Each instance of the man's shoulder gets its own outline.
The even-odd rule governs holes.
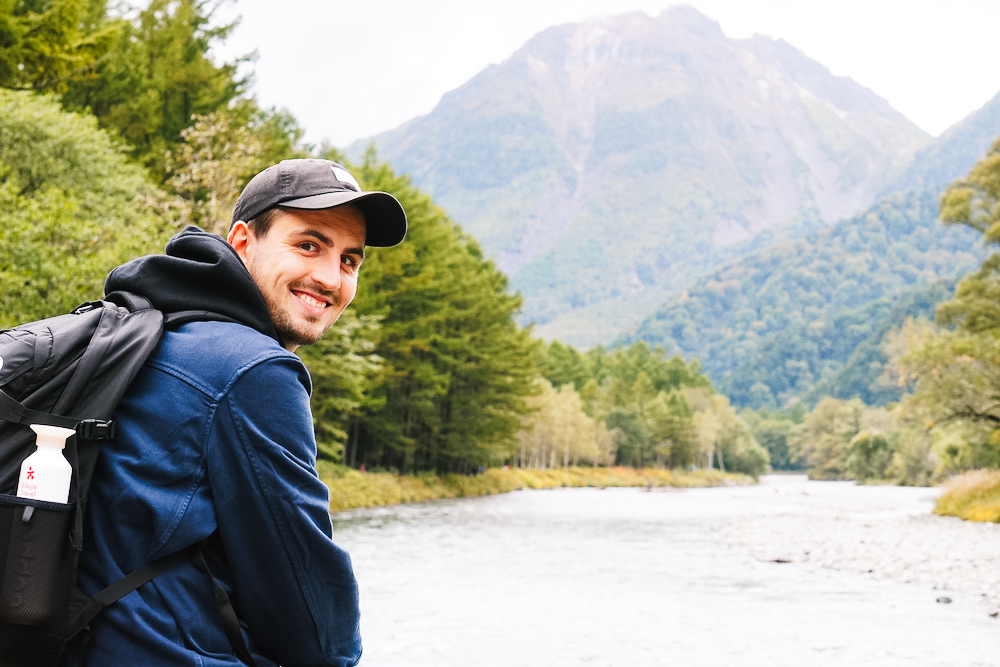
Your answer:
[[[151,358],[152,364],[197,377],[211,385],[216,386],[228,384],[236,376],[255,366],[273,361],[284,364],[291,364],[305,373],[305,367],[297,356],[280,346],[276,340],[244,325],[229,322],[207,321],[197,321],[187,323],[166,332],[160,346]]]

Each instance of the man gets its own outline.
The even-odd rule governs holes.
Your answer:
[[[229,595],[242,626],[243,641],[256,665],[354,665],[360,658],[357,587],[348,555],[333,543],[327,490],[316,474],[309,374],[292,350],[320,339],[354,297],[365,246],[390,246],[401,242],[406,230],[405,212],[388,193],[363,192],[343,166],[329,160],[286,160],[255,176],[238,199],[227,241],[189,226],[167,244],[166,254],[140,258],[115,269],[106,280],[106,291],[125,290],[142,294],[163,312],[208,311],[233,321],[194,321],[169,330],[125,395],[115,415],[119,435],[103,452],[94,475],[88,507],[87,542],[81,558],[80,585],[92,594],[153,559],[203,543],[204,564]],[[92,622],[88,645],[67,653],[63,665],[164,667],[244,664],[227,635],[211,578],[193,558],[173,567],[110,606]]]

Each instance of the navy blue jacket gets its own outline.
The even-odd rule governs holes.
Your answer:
[[[116,413],[118,437],[103,451],[94,475],[88,507],[86,541],[80,568],[80,585],[92,594],[150,560],[214,536],[209,553],[210,566],[231,594],[257,665],[307,666],[356,664],[361,654],[357,587],[348,555],[333,542],[327,489],[315,471],[316,449],[309,403],[310,379],[300,359],[280,346],[256,288],[247,296],[249,274],[223,239],[189,228],[168,245],[168,255],[141,259],[122,267],[108,279],[107,291],[126,288],[142,293],[162,308],[167,298],[157,292],[180,289],[184,279],[164,283],[164,274],[203,270],[207,259],[214,281],[189,280],[196,293],[183,301],[190,308],[221,309],[213,300],[228,299],[228,316],[253,309],[245,324],[222,322],[192,322],[168,332],[128,390]],[[132,665],[152,667],[240,665],[223,631],[211,580],[191,563],[182,563],[111,606],[95,619],[83,664],[89,667]],[[62,664],[76,667],[80,659],[70,653]],[[219,284],[230,294],[217,294]]]

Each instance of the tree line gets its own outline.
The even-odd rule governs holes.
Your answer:
[[[411,226],[406,242],[395,249],[373,249],[363,267],[356,302],[322,341],[301,351],[313,379],[313,403],[320,457],[356,467],[466,473],[501,463],[542,467],[575,465],[706,466],[759,474],[767,469],[767,455],[725,398],[714,392],[699,366],[642,345],[581,353],[558,343],[544,344],[514,320],[522,304],[492,260],[428,197],[370,151],[360,163],[348,165],[365,188],[391,192],[404,204]],[[215,2],[204,0],[152,0],[145,6],[112,5],[100,0],[0,0],[0,219],[0,327],[58,314],[101,295],[104,276],[114,266],[141,254],[159,251],[169,237],[188,224],[223,233],[239,190],[257,171],[286,157],[318,156],[345,161],[336,148],[302,144],[302,130],[287,112],[259,107],[239,73],[242,60],[216,64],[209,53],[234,27],[214,25]]]
[[[988,251],[979,267],[966,274],[949,292],[936,299],[936,309],[917,308],[919,314],[896,318],[876,348],[870,345],[860,356],[879,355],[873,367],[879,385],[898,391],[898,398],[878,406],[868,405],[857,396],[815,396],[808,413],[804,402],[792,410],[744,410],[742,414],[760,443],[769,451],[774,467],[803,467],[815,479],[851,479],[925,485],[971,469],[1000,468],[1000,253],[1000,139],[965,177],[947,186],[939,200],[940,219],[945,225],[967,228],[978,235]],[[929,293],[940,294],[940,283]]]
[[[715,393],[697,360],[686,362],[677,355],[668,357],[662,348],[650,349],[643,341],[609,351],[599,346],[583,353],[555,341],[544,347],[540,362],[542,394],[534,400],[542,416],[521,433],[519,458],[538,467],[556,466],[579,460],[630,466],[700,467],[742,472],[756,476],[768,470],[770,458],[725,396]],[[594,433],[596,437],[576,437],[574,433]]]

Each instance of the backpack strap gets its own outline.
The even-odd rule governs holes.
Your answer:
[[[175,566],[192,558],[195,552],[201,550],[198,543],[176,552],[172,553],[145,564],[96,594],[87,598],[86,603],[75,610],[68,624],[66,636],[73,637],[82,632],[93,619],[105,608],[147,583],[160,574]]]
[[[204,556],[203,543],[199,543],[193,555],[193,562],[195,566],[212,580],[219,611],[222,617],[223,628],[234,652],[243,662],[252,667],[257,666],[245,642],[237,614],[230,598],[225,589],[213,574]]]
[[[30,409],[0,389],[0,419],[14,423],[29,425],[34,423],[73,429],[80,440],[97,440],[114,438],[115,434],[114,421],[108,420],[86,419],[82,420]]]
[[[116,291],[107,294],[104,299],[105,300],[127,309],[131,312],[136,312],[142,310],[150,310],[154,308],[151,302],[143,296],[131,292],[123,291]]]
[[[257,666],[243,637],[240,624],[230,597],[223,586],[213,574],[204,556],[204,542],[199,542],[180,550],[149,562],[87,599],[86,603],[76,610],[68,625],[67,637],[84,636],[83,645],[79,647],[81,654],[89,637],[84,631],[92,620],[105,608],[124,597],[168,570],[184,562],[192,562],[196,568],[212,580],[217,604],[222,618],[223,629],[237,657],[251,667]]]
[[[180,311],[164,313],[164,323],[165,327],[173,328],[189,322],[198,321],[215,321],[235,323],[242,323],[238,320],[212,311],[200,310],[188,310],[186,311]]]
[[[19,424],[42,424],[66,428],[75,429],[80,422],[80,420],[35,410],[28,408],[2,390],[0,390],[0,419]]]

